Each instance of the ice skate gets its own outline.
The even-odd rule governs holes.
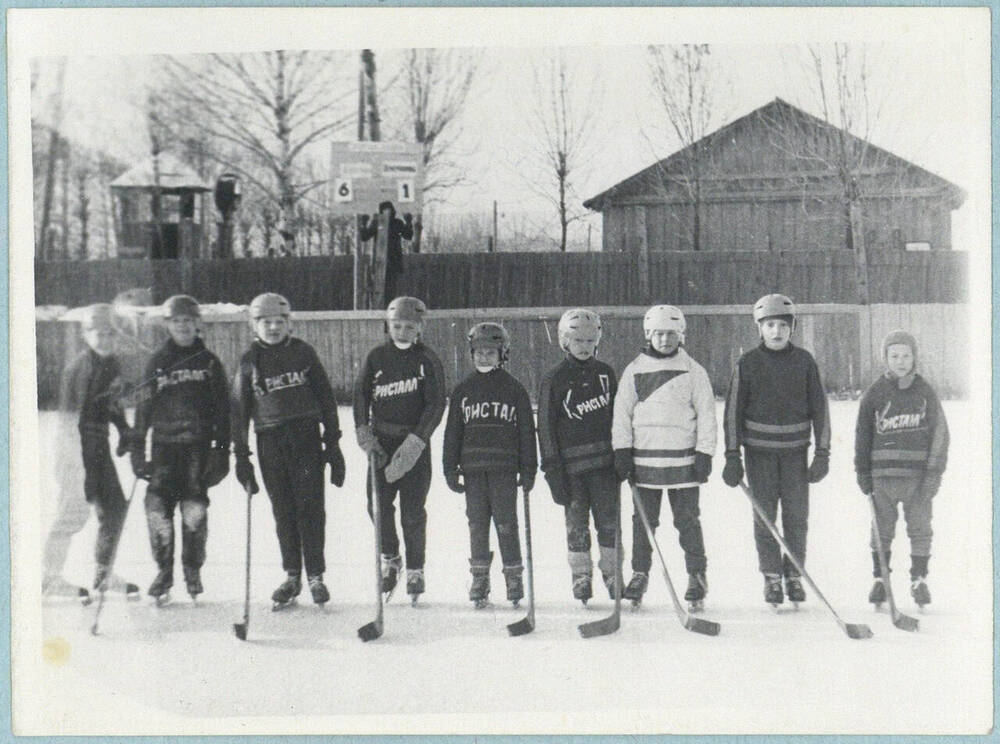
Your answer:
[[[587,602],[592,596],[592,586],[591,575],[587,574],[577,574],[572,577],[572,590],[574,599],[580,600],[585,607]]]
[[[931,603],[931,597],[929,589],[923,576],[912,577],[911,586],[911,595],[921,612],[923,612],[924,606]]]
[[[323,580],[322,574],[308,577],[308,584],[314,603],[321,606],[330,600],[330,594]]]
[[[296,574],[288,574],[285,580],[272,594],[272,611],[277,611],[285,608],[295,603],[297,597],[300,593],[302,588],[300,575]]]
[[[883,578],[879,577],[875,579],[867,600],[874,605],[876,610],[881,609],[882,604],[887,601],[887,594],[885,584]]]
[[[420,595],[425,591],[424,569],[407,569],[407,582],[406,589],[411,602],[411,606],[416,606]]]
[[[764,574],[765,581],[764,598],[766,603],[777,609],[779,605],[784,602],[784,593],[782,588],[781,577],[775,574]]]
[[[509,567],[504,567],[503,572],[505,577],[507,598],[512,603],[515,608],[519,607],[519,602],[524,596],[524,592],[522,576],[523,570],[523,566],[513,566]]]
[[[643,597],[648,585],[648,573],[635,570],[629,583],[624,590],[622,597],[632,603],[632,609],[638,609],[641,604]]]
[[[157,606],[163,606],[170,602],[170,590],[173,585],[173,577],[171,568],[161,568],[153,582],[148,589],[147,594],[154,598]]]
[[[703,610],[704,606],[704,599],[707,593],[708,586],[706,575],[702,573],[689,574],[689,582],[683,599],[689,603],[689,610],[692,612],[699,612]]]
[[[91,603],[92,599],[89,591],[85,588],[71,583],[67,581],[61,576],[54,576],[44,577],[42,585],[42,596],[48,598],[64,597],[67,598],[75,598],[85,606]]]
[[[184,567],[184,575],[187,591],[193,602],[197,603],[198,595],[204,592],[200,577],[200,571],[198,568]]]
[[[798,609],[798,605],[806,600],[806,595],[800,577],[796,576],[790,576],[785,578],[785,593],[789,601]]]
[[[473,578],[469,593],[469,599],[473,602],[476,609],[482,609],[488,605],[488,598],[490,591],[490,579],[488,573],[475,573]]]
[[[382,589],[385,603],[390,600],[394,592],[398,582],[399,575],[402,571],[402,559],[399,555],[391,556],[382,555]]]

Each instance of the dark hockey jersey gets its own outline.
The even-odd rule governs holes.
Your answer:
[[[355,386],[354,401],[354,420],[357,427],[370,422],[381,443],[394,446],[411,432],[429,444],[431,435],[440,422],[445,409],[445,394],[443,366],[435,353],[419,342],[406,349],[399,349],[390,340],[370,351]]]
[[[303,340],[290,336],[281,342],[271,346],[256,339],[241,359],[234,383],[233,420],[233,434],[237,452],[247,448],[247,428],[252,417],[256,432],[264,431],[298,419],[311,419],[323,424],[325,440],[335,442],[341,437],[336,402],[329,379],[314,348]]]
[[[199,337],[191,345],[184,348],[169,340],[153,356],[147,365],[139,389],[134,436],[140,441],[144,440],[148,429],[152,429],[154,442],[185,443],[215,441],[218,446],[228,447],[230,443],[230,404],[228,387],[224,370],[218,358],[206,348]]]
[[[900,389],[897,378],[887,375],[874,382],[861,399],[856,425],[855,448],[855,468],[858,473],[881,477],[920,476],[926,471],[941,473],[946,468],[949,434],[943,410],[935,392],[920,375],[915,375],[910,386]]]
[[[828,404],[815,360],[809,352],[790,343],[782,350],[770,350],[762,343],[742,355],[734,370],[725,404],[724,424],[726,453],[738,452],[740,445],[750,449],[788,451],[809,448],[811,428],[815,438],[815,453],[829,455],[831,435]]]
[[[463,472],[490,470],[509,470],[534,473],[537,468],[537,458],[534,420],[529,396],[521,383],[503,369],[495,369],[486,373],[474,372],[457,385],[451,397],[444,439],[443,463],[446,472],[452,472],[460,465]]]
[[[542,468],[546,472],[562,467],[569,473],[576,474],[613,466],[614,458],[611,441],[611,430],[613,403],[617,387],[617,378],[611,367],[605,363],[592,358],[582,361],[568,357],[547,373],[541,381],[538,402],[538,431]]]
[[[120,381],[120,363],[114,355],[103,357],[88,347],[75,358],[63,375],[59,405],[61,410],[78,414],[78,426],[80,430],[107,436],[109,422],[114,424],[120,433],[129,430],[118,397],[124,390],[115,389]]]

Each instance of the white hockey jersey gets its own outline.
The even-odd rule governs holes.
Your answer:
[[[624,369],[614,403],[612,430],[613,449],[633,448],[636,485],[651,488],[680,488],[698,485],[693,466],[695,450],[714,456],[717,436],[714,395],[707,372],[681,348],[672,357],[658,358],[643,352]]]

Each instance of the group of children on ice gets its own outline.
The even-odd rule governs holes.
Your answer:
[[[602,330],[599,315],[585,309],[568,310],[559,321],[558,341],[566,357],[544,375],[538,393],[537,432],[529,394],[505,368],[511,345],[507,330],[496,323],[478,323],[467,334],[473,370],[447,397],[442,363],[420,339],[426,308],[418,298],[398,297],[386,309],[386,341],[370,351],[355,384],[353,409],[357,443],[368,457],[368,514],[379,508],[383,592],[392,593],[405,567],[394,517],[397,495],[404,543],[407,593],[414,599],[425,591],[426,500],[432,476],[430,439],[448,407],[442,462],[447,487],[465,496],[470,541],[471,601],[482,607],[490,594],[490,523],[495,527],[508,599],[516,603],[524,594],[516,492],[532,490],[539,461],[554,502],[563,507],[573,597],[584,602],[593,596],[590,515],[596,528],[600,575],[612,599],[617,591],[620,484],[627,480],[654,530],[666,492],[689,578],[685,598],[697,609],[708,591],[706,552],[699,517],[699,487],[710,479],[717,438],[715,401],[707,372],[685,351],[686,320],[678,307],[657,304],[643,317],[644,347],[618,378],[611,366],[596,358]],[[259,492],[254,456],[271,504],[286,579],[271,595],[276,607],[292,602],[306,583],[317,605],[331,599],[323,580],[325,527],[324,474],[339,488],[346,477],[336,402],[329,380],[314,347],[290,334],[290,303],[279,294],[265,293],[252,300],[249,312],[254,338],[229,386],[222,364],[199,337],[200,305],[185,294],[169,298],[163,306],[168,339],[149,361],[139,384],[126,390],[115,354],[114,310],[110,305],[91,305],[81,327],[87,346],[63,376],[62,406],[76,413],[84,470],[83,493],[99,519],[94,590],[121,590],[138,597],[138,588],[110,571],[127,507],[110,451],[108,423],[119,429],[118,456],[129,453],[135,477],[149,480],[144,503],[152,552],[158,572],[147,593],[159,602],[167,600],[174,578],[174,511],[181,513],[181,562],[186,589],[193,599],[203,592],[200,570],[205,561],[208,491],[227,477],[232,447],[236,478],[249,495]],[[725,485],[748,488],[773,524],[780,504],[782,533],[796,561],[789,560],[762,521],[754,519],[754,536],[768,604],[806,600],[796,563],[805,564],[810,485],[823,479],[829,470],[830,416],[817,365],[810,353],[790,343],[796,313],[789,298],[772,293],[752,308],[761,343],[741,356],[732,374],[724,409]],[[888,554],[901,502],[911,545],[911,594],[919,605],[927,604],[932,504],[946,465],[949,432],[937,395],[917,371],[917,342],[908,332],[893,331],[882,344],[886,370],[863,395],[856,424],[854,464],[859,488],[874,501],[877,533],[872,529],[873,603],[885,601],[885,574],[879,562],[878,537]],[[47,541],[43,594],[80,593],[60,576],[71,536],[82,528],[89,510],[80,507],[78,484],[63,484],[57,517]],[[652,549],[639,513],[633,514],[631,576],[621,596],[638,604],[646,590]],[[125,400],[136,404],[131,428],[122,411]],[[254,453],[247,435],[251,420],[256,434]]]

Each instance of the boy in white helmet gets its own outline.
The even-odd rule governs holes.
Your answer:
[[[470,570],[472,577],[469,598],[479,608],[485,606],[490,590],[490,522],[495,525],[502,561],[508,600],[516,605],[523,596],[523,568],[516,506],[518,484],[529,493],[534,484],[537,462],[534,420],[529,396],[521,383],[502,368],[509,357],[510,342],[506,329],[495,323],[479,323],[470,330],[467,338],[475,371],[458,383],[452,393],[444,438],[443,467],[449,488],[456,493],[465,493],[470,537]]]
[[[898,516],[898,504],[902,503],[911,550],[911,595],[919,607],[930,603],[930,593],[926,583],[932,536],[932,501],[938,490],[947,462],[949,434],[944,412],[934,390],[916,370],[917,344],[913,336],[901,329],[887,334],[882,347],[886,371],[866,392],[860,402],[855,435],[855,467],[858,485],[864,494],[873,494],[876,510],[876,522],[888,568],[891,557],[891,545]],[[882,572],[877,552],[878,544],[873,533],[871,543],[875,581],[868,600],[877,606],[886,600],[885,582],[889,578]]]
[[[689,577],[685,598],[696,609],[700,609],[707,591],[705,547],[699,517],[699,485],[708,481],[716,442],[715,400],[707,372],[684,351],[686,321],[682,312],[674,306],[656,305],[647,311],[642,322],[647,346],[624,370],[614,403],[612,437],[618,478],[635,484],[652,529],[658,526],[662,494],[666,489]],[[638,512],[633,515],[632,579],[622,595],[636,604],[640,603],[647,586],[651,560],[651,546]]]
[[[325,571],[325,499],[323,478],[325,465],[330,464],[330,483],[341,488],[345,477],[345,463],[339,446],[340,432],[336,401],[328,376],[313,346],[290,334],[290,303],[277,293],[263,293],[252,300],[249,313],[255,339],[241,359],[234,385],[233,430],[237,480],[253,494],[258,491],[247,438],[249,422],[253,419],[257,445],[257,457],[271,505],[286,579],[271,595],[275,610],[292,603],[301,591],[303,564],[313,602],[322,606],[331,597],[322,577]]]
[[[421,342],[421,335],[426,307],[420,299],[405,296],[392,299],[386,311],[387,340],[369,353],[355,385],[354,416],[358,444],[368,456],[375,456],[381,525],[383,590],[387,595],[394,591],[402,566],[395,520],[395,497],[399,495],[402,529],[406,547],[407,591],[413,602],[425,589],[424,569],[426,540],[426,500],[431,480],[430,437],[442,419],[445,406],[444,369],[437,354]],[[369,472],[367,486],[369,514],[372,515],[372,484]]]
[[[810,352],[793,345],[790,340],[795,324],[795,308],[789,297],[773,293],[758,300],[752,311],[762,343],[742,355],[733,371],[724,413],[726,457],[723,479],[729,487],[738,487],[744,474],[740,448],[746,453],[746,473],[750,489],[772,523],[781,504],[783,538],[802,566],[805,562],[810,484],[819,482],[828,472],[831,434],[828,403],[816,363]],[[800,576],[788,557],[782,558],[780,547],[768,529],[754,517],[754,531],[760,570],[765,579],[765,601],[774,606],[783,602],[785,593],[795,605],[806,599]],[[815,451],[811,465],[807,462],[811,429],[815,438]]]
[[[565,311],[558,324],[558,342],[566,357],[543,376],[538,397],[538,431],[543,471],[554,501],[564,507],[568,554],[574,598],[585,604],[592,595],[592,578],[590,518],[592,512],[599,548],[599,566],[605,584],[613,599],[616,570],[615,538],[618,515],[616,511],[620,483],[615,474],[611,431],[613,403],[617,387],[617,377],[612,367],[596,358],[602,331],[600,316],[590,310],[578,308]]]
[[[126,454],[130,431],[122,410],[120,397],[125,391],[115,347],[116,334],[112,305],[96,304],[85,309],[81,330],[87,347],[72,362],[63,376],[59,403],[60,409],[72,416],[72,422],[66,421],[68,440],[56,452],[60,490],[57,516],[51,527],[45,544],[43,588],[43,596],[74,596],[86,603],[90,598],[87,589],[69,584],[61,575],[68,554],[71,538],[83,528],[93,508],[99,522],[95,550],[96,569],[93,588],[102,591],[108,588],[123,590],[131,597],[138,597],[138,587],[111,574],[110,566],[126,514],[126,503],[109,446],[109,422],[118,430],[117,457]]]

